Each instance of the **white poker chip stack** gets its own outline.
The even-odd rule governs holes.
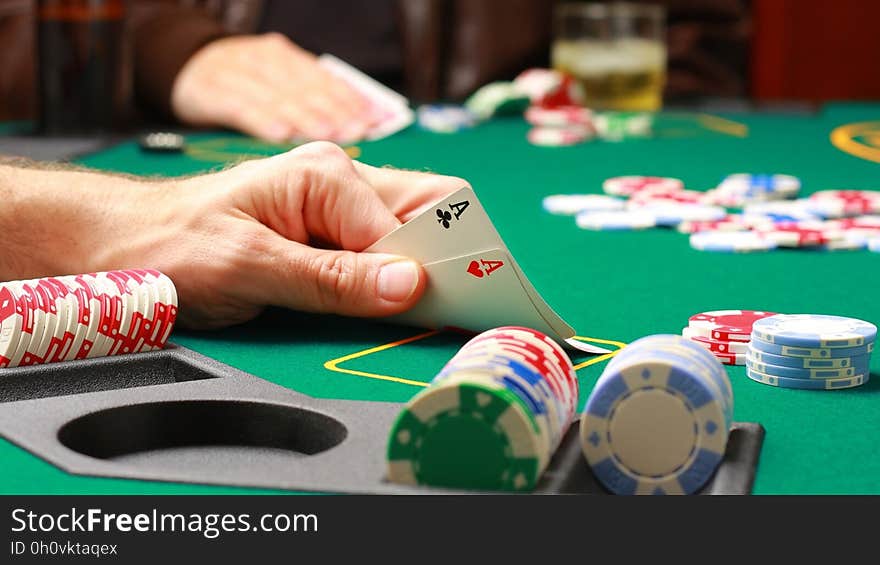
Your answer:
[[[154,350],[164,348],[177,316],[177,293],[173,282],[164,274],[153,269],[126,269],[122,270],[0,283],[0,368],[24,366]]]

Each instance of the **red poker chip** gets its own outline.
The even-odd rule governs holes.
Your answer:
[[[796,222],[779,222],[766,227],[756,227],[755,229],[773,241],[779,246],[784,247],[809,247],[825,245],[832,239],[834,239],[832,232],[828,230],[815,227],[808,227]]]
[[[688,221],[682,222],[677,226],[677,230],[682,233],[696,233],[702,231],[748,231],[751,227],[742,220],[742,216],[738,215],[729,215],[725,218],[720,220],[710,221]]]
[[[668,177],[642,176],[635,176],[619,176],[606,179],[603,183],[603,190],[605,193],[617,196],[632,196],[643,191],[660,192],[670,192],[684,190],[684,183],[679,179]]]
[[[558,84],[543,95],[538,101],[538,105],[547,108],[555,108],[567,106],[581,106],[586,102],[583,90],[580,85],[571,75],[563,74],[561,79]]]
[[[724,310],[704,312],[689,317],[689,328],[697,335],[717,341],[727,341],[750,342],[752,326],[755,321],[777,314],[773,312],[745,310]]]
[[[689,328],[683,328],[682,335],[713,353],[730,354],[743,354],[747,352],[748,346],[748,342],[738,341],[737,340],[723,341],[714,340],[710,338],[694,334]]]
[[[659,191],[652,191],[649,189],[638,192],[631,197],[630,202],[640,204],[654,203],[658,202],[685,203],[697,204],[702,203],[705,199],[705,193],[697,191],[685,190],[672,190],[666,189]]]
[[[728,354],[718,353],[712,353],[722,364],[729,365],[746,365],[746,354],[738,354],[732,353]]]

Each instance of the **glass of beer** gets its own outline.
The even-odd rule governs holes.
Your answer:
[[[551,57],[553,67],[574,77],[583,89],[588,107],[600,110],[627,111],[656,111],[661,108],[666,69],[665,12],[663,6],[652,4],[616,3],[607,4],[585,3],[564,3],[556,6],[554,13],[554,38]]]

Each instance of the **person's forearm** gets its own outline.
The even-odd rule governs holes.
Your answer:
[[[124,176],[110,175],[52,165],[7,160],[0,162],[0,223],[3,227],[3,250],[0,254],[0,279],[11,280],[58,274],[88,272],[111,267],[110,263],[124,251],[123,246],[131,246],[133,237],[142,238],[150,236],[138,229],[138,214],[154,214],[158,208],[150,206],[149,197],[162,198],[162,183],[151,183]],[[129,203],[124,210],[119,204],[120,199]],[[118,198],[121,192],[127,193],[123,199]]]

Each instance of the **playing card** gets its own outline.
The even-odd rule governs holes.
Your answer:
[[[342,80],[369,101],[378,119],[378,123],[366,135],[367,140],[377,140],[391,135],[406,128],[414,122],[416,116],[409,106],[408,99],[377,81],[340,59],[330,54],[322,54],[318,59],[318,63],[329,72]]]
[[[554,336],[556,332],[545,321],[534,307],[513,269],[510,256],[506,251],[496,248],[423,265],[429,279],[425,293],[416,306],[408,312],[395,317],[396,321],[424,327],[458,327],[474,331],[481,331],[500,326],[514,324],[523,325]]]
[[[460,257],[483,250],[497,249],[507,254],[509,266],[542,322],[541,326],[551,328],[550,333],[576,349],[593,353],[603,353],[607,350],[570,339],[576,332],[553,311],[531,284],[525,274],[513,258],[472,189],[464,187],[451,195],[439,201],[421,214],[387,235],[368,248],[367,252],[389,253],[410,257],[425,266],[447,259]],[[527,325],[509,316],[507,324],[517,323]],[[440,324],[427,324],[435,328]],[[461,323],[453,325],[465,327]]]

